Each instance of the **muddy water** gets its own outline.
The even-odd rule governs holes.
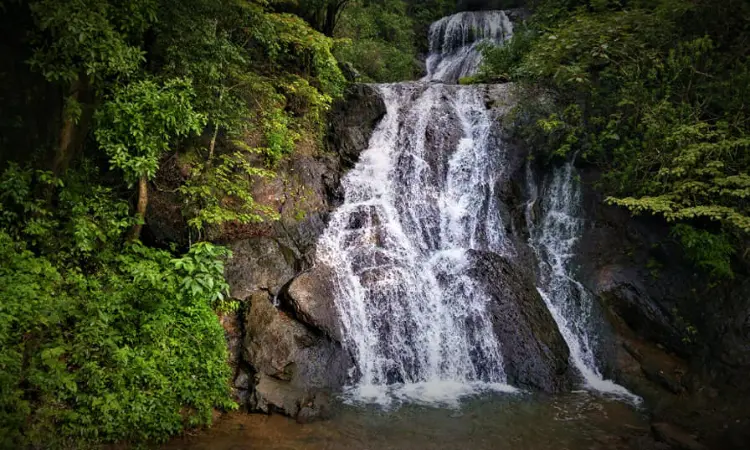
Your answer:
[[[175,450],[318,449],[334,450],[353,449],[446,449],[541,450],[652,449],[653,444],[648,437],[648,427],[643,414],[624,403],[584,393],[576,393],[563,396],[547,397],[528,395],[508,395],[476,399],[464,402],[458,409],[408,405],[387,412],[378,408],[338,405],[332,420],[302,425],[280,415],[255,415],[235,413],[224,416],[210,429],[176,439],[164,446],[161,450]]]

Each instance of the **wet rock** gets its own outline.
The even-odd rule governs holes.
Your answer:
[[[518,386],[550,392],[558,392],[566,390],[572,385],[572,375],[568,360],[569,350],[554,321],[529,276],[521,272],[519,268],[506,259],[493,253],[470,251],[471,268],[468,273],[480,283],[486,293],[491,296],[490,312],[493,323],[493,328],[501,344],[505,370],[509,383]]]
[[[674,341],[681,335],[674,325],[671,314],[649,296],[645,287],[639,281],[638,274],[624,266],[614,265],[609,265],[597,269],[593,291],[607,305],[634,331],[653,340],[663,340],[666,336],[669,341]]]
[[[628,341],[623,341],[622,345],[623,347],[627,352],[633,358],[638,362],[642,362],[643,360],[643,356],[640,351],[633,344]]]
[[[692,436],[685,431],[676,426],[662,422],[658,422],[653,424],[652,425],[652,431],[657,439],[667,444],[676,450],[708,450],[708,448],[700,443]]]
[[[334,272],[330,267],[320,264],[301,274],[282,290],[281,296],[284,303],[289,305],[293,310],[297,319],[325,333],[330,337],[340,342],[342,338],[338,314],[334,301]]]
[[[641,366],[644,374],[650,381],[657,384],[663,388],[674,394],[682,394],[685,390],[684,386],[658,366],[652,365],[647,362],[643,362]]]
[[[359,154],[367,148],[370,136],[380,120],[386,112],[385,104],[376,89],[369,85],[363,84],[354,84],[349,87],[345,99],[334,104],[329,119],[330,126],[327,135],[328,146],[338,154],[342,165],[345,169],[352,168],[359,158]]]
[[[304,400],[299,412],[296,417],[296,421],[301,424],[328,419],[332,416],[332,411],[330,401],[330,395],[326,392],[322,391],[317,391],[311,398]]]
[[[251,296],[245,318],[244,360],[257,371],[254,389],[250,402],[250,408],[266,412],[273,408],[293,417],[299,412],[299,405],[319,391],[335,390],[343,386],[347,376],[347,370],[351,363],[350,358],[338,343],[330,340],[327,336],[315,333],[307,327],[274,307],[268,294],[259,291]]]
[[[247,373],[243,370],[240,370],[235,378],[234,382],[234,386],[239,389],[243,389],[247,390],[249,387],[249,377]]]
[[[296,272],[294,266],[295,260],[289,249],[285,248],[274,239],[266,237],[255,237],[234,242],[229,245],[233,255],[226,265],[225,276],[230,286],[230,295],[237,299],[245,299],[252,293],[260,290],[264,290],[275,294],[281,286],[293,278]]]
[[[276,411],[294,418],[298,413],[300,409],[299,404],[305,392],[288,383],[262,373],[256,375],[254,391],[250,400],[249,405],[252,409],[263,412],[268,413]]]

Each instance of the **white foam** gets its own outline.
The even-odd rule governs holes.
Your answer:
[[[439,381],[385,385],[358,385],[351,387],[344,392],[343,398],[346,403],[353,404],[374,404],[387,409],[397,407],[404,403],[413,403],[422,405],[455,408],[460,407],[462,401],[469,398],[491,393],[516,394],[523,392],[512,386],[502,383],[467,382],[445,380]]]
[[[505,227],[498,214],[487,214],[500,208],[494,188],[504,173],[501,169],[505,149],[490,139],[491,118],[484,104],[482,87],[411,84],[378,85],[388,110],[359,161],[343,180],[345,203],[334,212],[317,248],[319,261],[335,269],[336,301],[345,337],[344,344],[356,360],[350,397],[385,404],[385,398],[446,402],[476,391],[479,386],[504,386],[506,381],[501,351],[487,309],[489,298],[467,273],[467,249],[508,253],[512,247],[504,233]]]

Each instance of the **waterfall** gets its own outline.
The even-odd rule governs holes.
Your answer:
[[[512,237],[506,236],[498,187],[508,182],[508,147],[496,131],[495,118],[485,104],[486,86],[456,86],[458,78],[474,73],[482,59],[478,47],[484,42],[500,43],[512,34],[512,24],[502,11],[460,13],[440,20],[431,26],[427,77],[417,82],[376,85],[387,110],[354,168],[343,179],[344,203],[332,213],[329,224],[317,244],[317,262],[333,268],[336,305],[340,318],[344,346],[356,362],[350,373],[352,385],[348,392],[355,401],[388,403],[395,398],[429,402],[454,402],[464,395],[487,389],[509,392],[502,350],[489,313],[490,298],[470,275],[470,251],[493,252],[511,259],[517,256]],[[573,181],[573,166],[556,171],[543,199],[543,220],[537,224],[531,219],[532,201],[527,208],[530,243],[539,261],[538,290],[567,343],[573,362],[591,388],[626,395],[628,391],[602,378],[594,357],[595,338],[590,332],[592,297],[572,278],[571,257],[582,230],[579,189]],[[509,85],[492,87],[497,94],[508,91]],[[537,193],[531,176],[528,191]]]
[[[481,60],[480,46],[485,43],[498,44],[511,37],[513,32],[513,25],[504,11],[485,11],[483,12],[463,12],[446,17],[432,24],[429,31],[429,38],[430,54],[426,60],[427,72],[426,81],[438,81],[456,83],[460,78],[474,74],[479,67]]]
[[[536,255],[538,263],[538,290],[554,319],[569,348],[571,360],[581,375],[587,388],[623,397],[637,403],[641,400],[622,387],[604,378],[598,366],[595,355],[597,337],[593,332],[596,328],[594,321],[599,319],[593,315],[594,298],[591,293],[575,279],[573,260],[576,245],[582,234],[584,221],[581,205],[581,191],[573,164],[569,162],[555,170],[540,197],[529,163],[526,168],[526,180],[531,199],[527,204],[526,219],[530,234],[529,242]],[[541,218],[536,220],[533,211],[536,202],[541,202]]]
[[[344,345],[356,361],[351,378],[357,380],[351,394],[357,399],[384,403],[397,396],[424,401],[451,401],[479,389],[514,390],[507,385],[500,348],[487,313],[488,298],[467,274],[467,249],[505,253],[512,251],[501,221],[495,188],[503,174],[504,146],[491,135],[492,121],[484,104],[483,88],[415,82],[376,86],[388,109],[357,164],[342,180],[346,201],[334,212],[318,246],[318,261],[333,267],[336,275],[336,301],[345,337]],[[480,40],[501,41],[513,28],[503,12],[461,13],[432,24],[430,34],[432,53],[427,61],[430,72],[426,80],[453,82],[476,69],[481,57],[476,48]]]
[[[334,213],[319,243],[319,260],[335,269],[338,295],[336,299],[348,348],[357,363],[355,396],[372,401],[387,401],[388,393],[428,401],[451,400],[479,388],[511,390],[507,385],[499,346],[486,310],[488,300],[477,284],[465,273],[468,248],[505,253],[510,247],[499,215],[495,187],[502,174],[503,146],[494,141],[490,131],[491,121],[483,102],[482,90],[472,87],[406,83],[378,86],[388,110],[359,161],[343,180],[346,201]]]

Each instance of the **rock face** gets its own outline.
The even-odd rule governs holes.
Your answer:
[[[572,374],[568,362],[569,350],[552,317],[538,293],[528,272],[523,274],[523,267],[496,254],[472,251],[470,255],[471,264],[470,275],[482,285],[483,289],[492,299],[490,310],[494,330],[501,343],[505,370],[509,383],[516,386],[549,392],[559,392],[569,389],[572,385]]]
[[[289,307],[300,320],[322,332],[340,343],[342,340],[337,311],[332,301],[334,294],[334,274],[331,268],[323,265],[317,265],[310,270],[305,272],[298,276],[282,290],[281,299],[284,305]]]
[[[248,298],[252,293],[258,290],[264,290],[274,295],[278,292],[282,285],[295,276],[297,269],[293,251],[274,239],[266,236],[232,242],[229,246],[233,254],[232,260],[225,270],[225,275],[230,285],[230,294],[233,298],[240,299]]]
[[[364,84],[353,84],[347,94],[351,101],[341,102],[334,106],[329,120],[330,126],[327,139],[329,147],[337,152],[341,158],[342,166],[346,169],[353,167],[362,151],[366,148],[373,130],[377,124],[386,112],[385,104],[376,90],[372,86]]]
[[[584,189],[584,207],[587,223],[577,254],[580,270],[580,281],[599,297],[603,305],[637,334],[684,357],[700,360],[711,378],[750,389],[750,385],[741,374],[750,369],[750,282],[748,267],[737,264],[735,280],[717,283],[701,273],[687,260],[678,244],[669,234],[668,224],[654,218],[633,218],[625,210],[605,205],[601,196],[591,187],[600,174],[590,169],[581,172]]]
[[[327,392],[341,387],[346,380],[347,370],[351,363],[339,343],[317,333],[277,309],[272,303],[268,295],[262,292],[256,292],[249,300],[244,322],[246,332],[243,344],[245,360],[256,370],[255,379],[255,387],[248,406],[253,409],[268,412],[276,410],[295,418],[303,407],[313,407],[316,396],[320,399]],[[311,411],[307,411],[305,420],[310,420]]]
[[[344,385],[351,361],[340,345],[341,333],[333,300],[330,269],[320,266],[312,267],[317,239],[325,228],[330,211],[342,200],[338,186],[345,170],[353,166],[359,155],[367,146],[370,134],[385,111],[385,106],[373,87],[353,84],[345,100],[334,105],[327,139],[331,152],[316,153],[301,149],[279,165],[276,178],[258,182],[252,193],[255,200],[279,210],[280,221],[226,229],[218,240],[226,243],[234,253],[225,271],[232,297],[243,302],[241,317],[223,317],[233,363],[236,368],[234,380],[236,399],[251,411],[280,412],[306,422],[328,416],[328,393]],[[153,223],[163,223],[154,216]]]

